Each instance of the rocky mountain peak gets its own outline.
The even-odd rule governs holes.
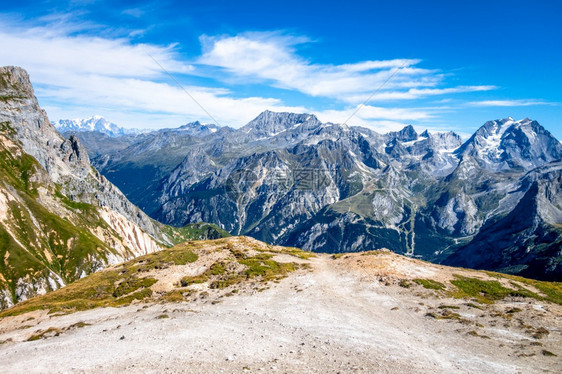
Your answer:
[[[487,121],[457,152],[467,157],[472,157],[478,160],[483,167],[490,170],[501,170],[511,168],[522,168],[528,170],[562,158],[562,144],[547,130],[536,121],[527,118],[515,121],[512,117],[499,120]]]
[[[76,136],[72,135],[62,143],[60,147],[62,152],[63,160],[68,163],[81,166],[81,169],[87,169],[90,165],[90,161],[86,149],[82,145]]]
[[[21,99],[26,98],[35,98],[33,87],[32,87],[28,73],[22,68],[15,66],[6,66],[4,67],[0,67],[0,88],[3,97],[16,97]]]
[[[399,141],[406,142],[413,141],[418,139],[418,135],[412,125],[407,125],[401,130],[397,132],[391,132],[388,134],[391,138],[395,138],[399,140]]]
[[[307,114],[301,114],[282,112],[274,112],[267,110],[259,115],[253,120],[241,128],[242,132],[258,137],[267,137],[274,136],[284,131],[295,128],[301,125],[306,124],[308,128],[312,125],[320,125],[320,122],[315,115]]]
[[[63,138],[56,129],[49,121],[45,112],[39,107],[27,72],[21,68],[9,66],[0,68],[1,83],[0,88],[0,95],[3,99],[0,103],[0,122],[6,122],[13,131],[12,138],[21,145],[23,151],[34,158],[48,174],[51,180],[61,187],[61,192],[81,202],[108,208],[133,222],[147,233],[155,238],[163,240],[163,235],[159,230],[158,225],[131,203],[119,190],[92,167],[86,151],[76,136],[72,136],[68,139]],[[103,121],[101,117],[96,121]]]
[[[186,133],[193,136],[205,136],[216,132],[221,128],[214,124],[203,124],[199,121],[195,121],[182,126],[177,129],[183,132],[181,133]]]

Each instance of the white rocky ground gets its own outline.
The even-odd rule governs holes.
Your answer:
[[[241,290],[240,294],[230,297],[210,295],[188,303],[136,304],[127,307],[98,309],[61,316],[49,316],[42,311],[0,319],[0,373],[107,373],[130,372],[152,373],[281,372],[330,373],[362,372],[377,373],[554,373],[562,370],[562,307],[523,299],[499,302],[482,310],[466,306],[467,300],[436,298],[432,292],[417,285],[406,289],[392,281],[396,275],[447,277],[447,268],[406,259],[397,255],[379,256],[349,255],[336,261],[325,254],[311,259],[311,270],[299,270],[263,292]],[[425,314],[442,304],[461,306],[457,311],[466,321],[432,319]],[[57,335],[34,341],[26,341],[33,333],[53,327],[62,331]],[[512,320],[494,316],[494,312],[516,306],[522,310]],[[542,338],[532,337],[531,331],[540,326],[546,328],[550,333]],[[558,356],[545,356],[542,350],[548,350]],[[517,319],[525,320],[526,327],[518,326]],[[377,268],[383,256],[385,263]],[[79,328],[79,322],[90,324]]]

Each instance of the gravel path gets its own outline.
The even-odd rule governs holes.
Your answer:
[[[344,269],[326,255],[311,259],[312,271],[298,271],[266,291],[220,298],[220,302],[214,304],[207,300],[176,304],[139,304],[117,309],[112,308],[92,310],[64,316],[50,317],[43,312],[34,312],[25,316],[0,320],[0,341],[12,340],[0,345],[0,373],[112,373],[121,372],[164,373],[267,372],[342,373],[352,372],[385,373],[510,373],[557,372],[562,368],[560,357],[545,357],[537,353],[541,347],[529,346],[527,338],[498,327],[490,340],[466,334],[475,327],[464,326],[457,321],[436,320],[426,317],[420,298],[398,286],[386,286],[365,273]],[[61,329],[60,335],[30,342],[24,341],[35,331],[50,327]],[[519,356],[523,342],[534,355],[530,357]],[[69,327],[80,322],[91,324],[83,327]],[[550,339],[559,339],[559,335],[551,334]],[[31,315],[33,320],[23,321]],[[33,325],[22,329],[22,325]]]

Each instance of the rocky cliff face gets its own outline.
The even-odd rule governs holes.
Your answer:
[[[471,242],[454,253],[443,262],[451,265],[503,271],[558,281],[562,281],[562,162],[553,162],[543,167],[535,169],[523,177],[511,190],[507,191],[507,195],[522,195],[512,210],[503,215],[499,215],[487,220]]]
[[[0,73],[3,79],[2,94],[6,99],[1,102],[0,121],[8,123],[14,130],[13,138],[21,144],[24,152],[34,157],[48,173],[53,182],[61,186],[63,192],[72,199],[78,201],[109,208],[129,219],[150,235],[160,240],[165,241],[158,228],[158,224],[153,221],[134,205],[112,184],[104,177],[91,167],[89,158],[86,151],[75,136],[66,139],[60,135],[53,125],[49,122],[45,112],[39,107],[27,74],[23,69],[15,67],[1,68]]]
[[[63,138],[49,122],[44,111],[39,107],[27,74],[23,69],[14,67],[2,67],[0,73],[0,255],[3,260],[0,266],[0,309],[21,300],[59,287],[110,264],[161,249],[161,245],[167,238],[160,230],[160,226],[134,206],[118,189],[92,167],[86,151],[76,137]]]

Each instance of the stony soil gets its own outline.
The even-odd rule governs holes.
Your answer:
[[[339,373],[357,372],[380,373],[529,373],[560,372],[562,365],[562,306],[523,298],[505,299],[492,305],[476,304],[469,306],[470,300],[454,299],[416,284],[406,288],[399,285],[400,280],[406,278],[428,278],[445,280],[462,271],[409,259],[389,253],[377,255],[347,255],[337,259],[324,254],[302,262],[310,262],[310,269],[300,269],[278,283],[269,282],[269,288],[259,292],[253,287],[238,287],[238,293],[228,297],[229,289],[204,291],[192,301],[177,303],[139,303],[120,308],[104,308],[57,316],[38,311],[0,319],[0,372],[5,373],[104,373],[127,372],[157,373],[276,372]],[[461,318],[437,319],[427,313],[441,313],[447,309],[457,313]],[[37,340],[27,341],[34,335]],[[517,312],[507,313],[517,307]]]

